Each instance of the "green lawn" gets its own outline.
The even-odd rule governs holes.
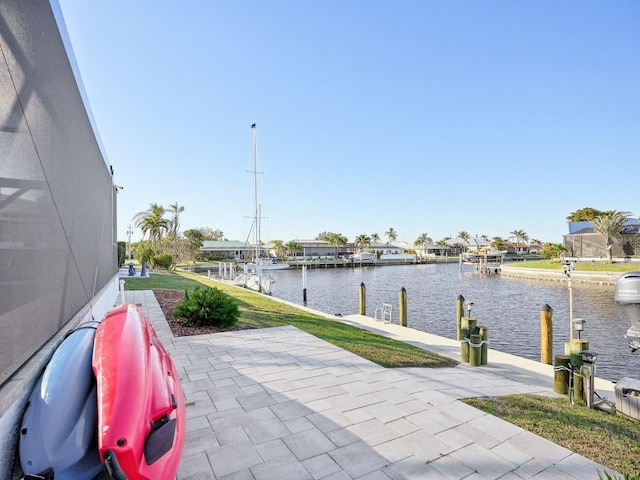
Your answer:
[[[640,270],[640,263],[609,263],[597,262],[581,262],[575,264],[575,271],[612,272],[625,272],[629,271]],[[504,264],[504,266],[522,268],[531,268],[562,271],[563,264],[556,262],[542,260],[540,261],[514,262],[508,262]]]

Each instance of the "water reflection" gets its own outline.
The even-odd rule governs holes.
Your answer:
[[[408,327],[454,339],[456,334],[455,316],[456,300],[459,295],[474,303],[473,316],[478,318],[478,324],[489,327],[490,347],[499,350],[536,360],[540,360],[540,310],[546,304],[552,307],[554,324],[554,354],[562,353],[569,334],[569,291],[566,282],[543,282],[492,275],[483,275],[467,272],[461,274],[457,264],[413,265],[347,269],[313,269],[307,271],[307,306],[328,313],[357,314],[359,285],[365,283],[367,295],[367,314],[373,317],[375,309],[383,303],[393,304],[395,322],[397,322],[399,290],[404,287],[407,292]],[[590,341],[590,349],[598,353],[597,375],[615,382],[624,376],[639,377],[640,358],[630,353],[624,335],[630,324],[614,300],[614,286],[578,284],[573,282],[574,317],[586,320],[583,338]],[[273,296],[302,305],[302,270],[277,271],[277,281],[273,288]]]

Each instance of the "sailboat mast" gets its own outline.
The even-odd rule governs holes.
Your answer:
[[[262,294],[262,272],[260,254],[260,243],[261,239],[260,224],[260,213],[258,203],[258,198],[257,177],[258,173],[257,168],[257,161],[258,155],[257,138],[256,125],[255,123],[250,127],[252,128],[253,146],[254,168],[253,172],[254,174],[254,207],[255,217],[254,221],[255,229],[254,235],[255,241],[255,266],[258,279],[258,291]]]
[[[251,126],[252,130],[253,144],[253,153],[254,167],[253,171],[254,177],[254,222],[255,228],[254,232],[255,258],[256,266],[257,268],[259,257],[259,245],[260,235],[258,203],[257,176],[257,158],[258,157],[256,123]]]

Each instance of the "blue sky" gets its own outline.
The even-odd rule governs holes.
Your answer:
[[[513,230],[523,230],[532,238],[559,243],[567,232],[566,216],[582,207],[640,213],[638,170],[640,163],[640,4],[636,1],[378,1],[188,1],[59,0],[91,109],[118,185],[124,186],[118,197],[118,238],[124,240],[133,215],[155,203],[184,205],[181,229],[208,227],[222,230],[229,240],[246,240],[250,230],[253,200],[251,124],[256,123],[259,152],[259,199],[263,214],[263,240],[311,239],[324,230],[341,233],[351,241],[361,233],[383,235],[392,226],[401,240],[412,241],[425,232],[435,240],[461,232],[507,238]]]

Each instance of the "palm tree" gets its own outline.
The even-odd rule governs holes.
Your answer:
[[[469,233],[465,231],[460,231],[462,232],[458,232],[458,237],[464,241],[465,243],[464,247],[466,248],[469,244],[470,235]]]
[[[282,252],[285,250],[285,246],[283,241],[281,240],[274,240],[272,243],[272,247],[275,251],[276,252],[276,256],[278,257],[282,256]]]
[[[155,248],[159,247],[164,232],[168,229],[169,225],[168,221],[163,216],[166,212],[165,208],[158,204],[152,203],[149,208],[145,211],[138,212],[133,218],[136,227],[141,229],[144,237],[147,233]]]
[[[418,238],[413,242],[416,247],[420,246],[421,248],[420,252],[420,256],[422,256],[424,252],[424,245],[427,243],[432,241],[432,240],[428,235],[427,233],[423,233],[418,236]]]
[[[295,257],[297,252],[303,247],[299,244],[299,243],[292,240],[285,244],[284,247],[287,255]]]
[[[371,235],[371,241],[375,243],[379,242],[380,241],[380,237],[379,234],[375,233],[374,233],[372,234]]]
[[[593,225],[594,231],[603,236],[605,240],[607,253],[607,260],[611,262],[613,258],[612,249],[615,239],[621,240],[622,236],[621,231],[630,216],[630,212],[619,212],[614,210],[614,211],[600,215],[593,220]]]
[[[509,233],[514,236],[518,245],[516,245],[516,253],[518,253],[518,248],[519,244],[527,242],[529,238],[527,234],[522,230],[515,230]]]
[[[359,234],[355,239],[354,243],[357,249],[362,250],[371,244],[371,238],[366,234]]]
[[[179,232],[179,215],[185,210],[184,206],[179,206],[177,202],[169,205],[169,210],[172,214],[172,216],[168,223],[167,235],[171,238],[175,240],[178,236]]]
[[[326,240],[333,245],[335,249],[335,253],[334,257],[337,258],[338,256],[339,246],[344,244],[348,242],[348,240],[344,235],[337,233],[331,233]]]
[[[397,237],[397,233],[393,227],[390,227],[388,231],[385,232],[385,236],[387,236],[389,243],[394,242],[396,241]]]

